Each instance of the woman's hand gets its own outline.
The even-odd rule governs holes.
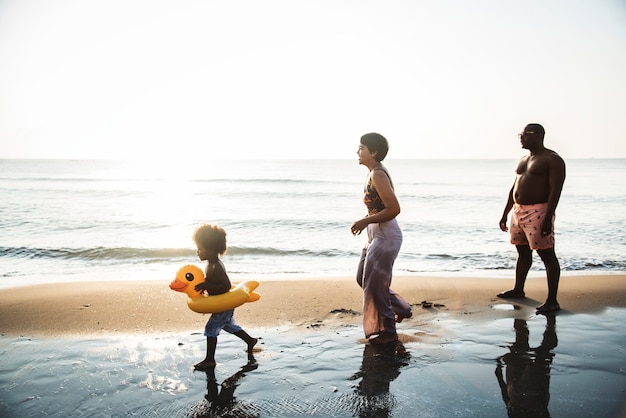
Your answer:
[[[362,230],[366,228],[369,222],[366,219],[368,218],[364,218],[360,220],[353,223],[351,227],[351,231],[353,235],[359,235],[362,231]]]

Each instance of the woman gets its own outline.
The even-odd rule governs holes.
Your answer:
[[[385,137],[375,132],[361,136],[358,152],[359,164],[366,166],[369,171],[365,187],[364,201],[369,215],[353,223],[351,230],[355,236],[367,228],[368,239],[361,256],[357,274],[357,282],[362,288],[364,293],[363,308],[363,325],[365,336],[374,344],[382,344],[397,341],[396,323],[412,316],[411,307],[401,296],[391,290],[392,271],[394,262],[399,252],[402,242],[402,232],[395,217],[400,213],[400,208],[389,173],[382,163],[388,152],[388,143]]]

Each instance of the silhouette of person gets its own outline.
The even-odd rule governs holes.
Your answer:
[[[550,371],[550,366],[555,355],[552,351],[557,345],[556,320],[554,314],[546,315],[547,322],[541,345],[532,349],[529,344],[529,331],[526,321],[521,319],[514,319],[515,342],[509,346],[510,351],[497,359],[497,366],[495,372],[509,417],[528,417],[539,418],[550,417],[548,406],[550,395],[549,391]],[[506,381],[503,375],[502,367],[506,367]]]
[[[351,380],[361,379],[355,390],[355,394],[359,399],[355,403],[357,417],[386,417],[390,416],[394,404],[392,396],[389,391],[390,383],[400,375],[400,368],[409,364],[410,355],[399,340],[384,344],[365,344],[361,369],[349,379]]]
[[[207,393],[204,397],[209,403],[208,408],[194,415],[195,418],[201,418],[219,416],[231,416],[256,418],[260,416],[255,409],[236,400],[234,393],[239,384],[239,382],[248,372],[258,368],[258,364],[252,355],[248,354],[248,363],[240,368],[237,372],[225,380],[218,386],[217,380],[215,374],[215,365],[204,370],[207,377]]]
[[[560,266],[554,249],[555,245],[554,229],[555,213],[561,195],[566,173],[565,162],[557,153],[544,147],[545,129],[539,124],[528,124],[519,136],[523,148],[528,149],[530,153],[519,161],[516,170],[516,177],[509,194],[499,225],[501,230],[510,233],[510,242],[516,246],[518,254],[515,277],[515,284],[513,289],[499,293],[497,296],[503,298],[525,298],[524,288],[527,276],[532,264],[532,251],[536,250],[545,265],[548,287],[548,294],[545,303],[537,308],[537,313],[544,314],[561,310],[557,298],[560,276]],[[511,227],[507,227],[507,216],[512,210]]]
[[[360,165],[364,165],[369,171],[365,185],[363,201],[367,209],[367,215],[352,224],[351,231],[355,236],[366,230],[367,238],[357,269],[356,281],[363,291],[363,329],[365,336],[373,344],[384,344],[398,340],[396,324],[413,316],[411,307],[404,298],[390,288],[393,276],[393,266],[400,250],[403,239],[402,231],[396,218],[400,211],[400,207],[389,172],[382,162],[388,153],[389,145],[385,137],[377,133],[370,133],[362,136],[357,152]]]

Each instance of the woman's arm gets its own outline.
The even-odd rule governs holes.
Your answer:
[[[374,170],[372,173],[371,183],[381,199],[385,207],[383,210],[373,215],[367,216],[357,221],[352,225],[351,230],[353,234],[360,234],[362,230],[366,228],[369,223],[379,223],[386,222],[395,218],[401,211],[399,203],[392,186],[388,175],[382,170]]]
[[[394,219],[401,211],[399,202],[392,187],[390,179],[386,172],[382,170],[374,170],[372,173],[372,185],[377,192],[385,207],[383,210],[374,215],[368,217],[370,221],[369,223],[379,223],[388,221]]]

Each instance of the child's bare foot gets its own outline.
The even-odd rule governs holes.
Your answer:
[[[252,354],[254,348],[258,341],[258,339],[256,338],[252,338],[248,344],[247,354]]]
[[[245,365],[240,369],[243,372],[248,372],[254,370],[255,370],[258,368],[258,364],[254,358],[253,356],[251,360]]]
[[[201,371],[205,371],[211,369],[211,368],[216,366],[216,362],[214,360],[206,359],[201,362],[194,365],[194,370]]]

